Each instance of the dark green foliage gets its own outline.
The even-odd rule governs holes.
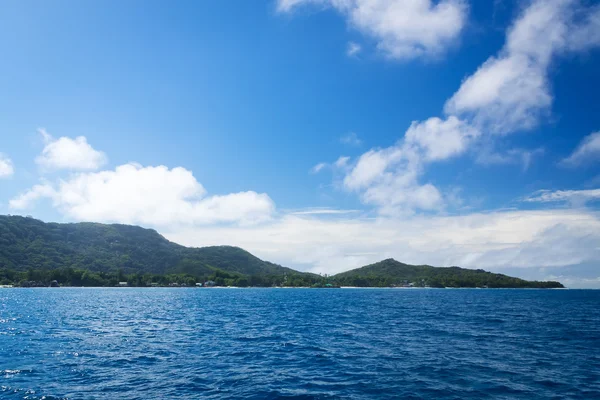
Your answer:
[[[90,287],[117,286],[121,282],[127,282],[127,286],[136,287],[167,286],[196,286],[196,283],[203,283],[207,281],[214,281],[216,286],[259,287],[286,286],[325,287],[326,280],[318,275],[299,273],[281,275],[277,274],[267,275],[247,275],[219,270],[215,270],[210,274],[201,276],[184,273],[162,274],[142,273],[138,272],[125,274],[121,271],[105,272],[96,272],[88,270],[68,268],[48,269],[30,269],[26,271],[17,271],[0,267],[0,285],[12,285],[26,287],[46,287],[51,285],[52,281],[56,281],[61,286],[83,286]]]
[[[404,264],[393,259],[388,259],[380,262],[339,274],[333,277],[337,283],[343,286],[376,287],[385,287],[393,285],[407,285],[411,283],[418,287],[428,286],[433,287],[463,287],[514,288],[560,288],[564,286],[558,282],[546,282],[528,281],[500,274],[496,274],[479,269],[475,270],[456,267],[439,268],[426,265],[412,265]]]
[[[29,269],[48,270],[67,267],[98,272],[113,272],[119,270],[123,273],[131,273],[136,272],[158,274],[173,274],[182,273],[196,276],[209,275],[219,269],[246,275],[295,273],[295,271],[261,260],[242,249],[230,246],[219,246],[199,248],[187,248],[169,241],[155,231],[134,226],[90,223],[65,224],[47,223],[31,218],[16,216],[0,216],[0,269],[5,268],[21,271]]]

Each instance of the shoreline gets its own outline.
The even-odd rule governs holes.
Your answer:
[[[251,289],[321,289],[328,290],[337,289],[376,290],[600,290],[592,288],[570,288],[566,287],[560,288],[528,288],[514,287],[492,288],[462,287],[442,287],[438,288],[430,287],[358,287],[347,286],[335,287],[246,287],[222,286],[206,287],[180,286],[129,286],[125,287],[113,286],[71,286],[49,287],[42,286],[36,287],[24,287],[8,285],[1,285],[0,289],[92,289],[118,289],[122,290],[131,289],[186,289],[203,290],[218,289],[222,290],[229,289],[240,289],[244,290]]]

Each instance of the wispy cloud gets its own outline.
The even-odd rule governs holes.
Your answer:
[[[353,57],[359,54],[362,49],[361,45],[355,42],[349,41],[351,42],[348,42],[346,53],[348,55],[346,56]]]
[[[600,131],[589,134],[584,138],[570,156],[561,161],[561,165],[571,167],[578,166],[588,162],[600,160]]]
[[[542,203],[559,202],[567,202],[576,205],[582,205],[588,202],[600,200],[600,189],[590,189],[588,190],[558,190],[554,191],[546,190],[541,190],[536,192],[530,196],[525,198],[524,201],[529,202],[538,202]]]
[[[338,168],[342,169],[347,167],[350,160],[350,157],[346,156],[341,156],[335,161],[334,165],[337,169]]]
[[[312,167],[310,171],[312,174],[316,174],[320,172],[325,168],[328,166],[328,165],[329,164],[321,162],[323,163],[319,163]]]
[[[341,137],[340,138],[340,142],[343,144],[356,147],[361,145],[362,141],[355,132],[351,132],[347,134],[346,134]]]
[[[523,171],[527,170],[535,158],[544,154],[544,148],[529,149],[515,148],[502,151],[495,150],[491,147],[483,147],[477,154],[475,161],[479,164],[484,165],[495,165],[518,164],[522,166]]]

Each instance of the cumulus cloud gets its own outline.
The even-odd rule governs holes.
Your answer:
[[[595,212],[580,210],[546,210],[542,211],[502,211],[456,216],[429,216],[421,215],[403,219],[385,217],[371,218],[323,218],[313,215],[286,215],[267,224],[254,227],[222,227],[209,230],[193,229],[165,232],[168,238],[182,244],[195,246],[228,243],[243,247],[265,259],[304,270],[332,274],[358,267],[390,257],[407,263],[446,266],[456,265],[469,268],[483,268],[500,272],[512,268],[555,268],[586,263],[600,263],[600,215]]]
[[[526,202],[537,202],[541,203],[560,202],[567,202],[576,205],[583,205],[588,202],[600,200],[600,189],[591,189],[587,190],[556,190],[558,191],[542,190],[538,191],[525,199]]]
[[[425,159],[430,161],[441,160],[463,153],[469,145],[471,141],[479,136],[479,131],[471,126],[467,123],[451,115],[449,118],[445,120],[435,117],[422,122],[413,122],[405,134],[405,139],[406,143],[415,145],[420,147],[424,152]]]
[[[350,26],[376,40],[378,49],[386,56],[393,59],[412,59],[418,57],[426,57],[439,56],[452,44],[456,41],[466,23],[468,10],[466,2],[462,0],[443,0],[435,2],[427,0],[278,0],[278,11],[283,12],[290,12],[302,5],[314,5],[333,8],[343,15]]]
[[[432,210],[439,209],[442,204],[442,197],[437,188],[430,184],[420,184],[418,180],[422,167],[418,156],[409,148],[404,148],[400,145],[378,150],[372,150],[362,155],[354,166],[346,175],[343,181],[344,188],[359,193],[364,203],[377,206],[379,213],[393,215],[410,212],[415,209],[426,210]]]
[[[8,157],[0,153],[0,179],[2,178],[6,178],[12,176],[14,173],[14,168],[12,160]]]
[[[445,120],[435,117],[422,122],[413,122],[406,132],[403,139],[388,148],[370,150],[361,155],[351,167],[347,168],[343,183],[345,189],[359,193],[364,203],[377,206],[380,214],[396,215],[400,213],[409,213],[415,210],[441,210],[444,206],[444,196],[433,184],[419,182],[427,163],[442,161],[458,155],[464,152],[472,140],[479,136],[479,131],[454,116]]]
[[[189,170],[179,167],[171,169],[164,166],[144,167],[134,164],[120,165],[114,170],[76,174],[53,185],[49,183],[38,185],[10,201],[9,206],[14,209],[24,209],[29,207],[40,198],[50,198],[54,206],[67,217],[79,221],[115,222],[156,226],[163,226],[226,223],[252,224],[268,220],[274,211],[274,204],[268,195],[250,191],[217,196],[206,197],[206,191]]]
[[[465,80],[457,91],[445,104],[445,113],[452,115],[460,115],[470,117],[479,126],[496,133],[506,133],[533,128],[538,124],[540,117],[548,113],[553,100],[547,75],[550,64],[554,57],[572,51],[581,51],[600,45],[600,7],[584,8],[577,0],[539,0],[533,2],[523,13],[508,31],[505,45],[498,56],[491,57],[472,75]]]
[[[565,166],[577,166],[587,162],[599,159],[600,155],[600,131],[591,134],[585,137],[569,157],[562,160],[561,164]]]
[[[37,130],[42,136],[45,142],[45,146],[40,156],[36,157],[36,163],[46,170],[58,170],[62,169],[77,170],[95,170],[99,168],[107,162],[106,155],[102,152],[96,150],[89,144],[84,136],[79,136],[74,139],[67,137],[54,138],[43,129]]]

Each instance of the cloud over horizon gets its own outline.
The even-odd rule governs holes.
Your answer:
[[[211,229],[187,229],[164,232],[168,239],[189,246],[206,246],[227,243],[242,247],[265,259],[311,272],[333,274],[389,258],[412,264],[428,264],[438,266],[459,266],[469,268],[482,268],[498,272],[518,268],[523,269],[558,268],[600,262],[600,215],[592,210],[529,210],[499,211],[452,216],[419,215],[408,218],[348,218],[344,216],[337,218],[321,218],[317,215],[287,214],[264,225],[253,227],[222,227]]]
[[[9,201],[10,209],[21,210],[30,209],[36,201],[46,198],[51,200],[54,207],[68,218],[79,221],[115,222],[131,224],[145,224],[153,226],[169,226],[229,223],[250,224],[259,223],[270,219],[274,211],[274,204],[268,195],[250,191],[220,195],[206,196],[206,191],[189,170],[179,167],[170,169],[166,166],[146,167],[136,164],[126,164],[117,167],[113,170],[74,174],[55,183],[45,182],[35,186]]]

